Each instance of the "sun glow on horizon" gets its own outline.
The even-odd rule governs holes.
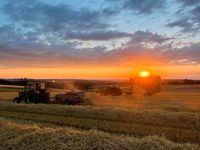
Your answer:
[[[142,71],[139,73],[140,77],[148,77],[150,74],[150,72],[146,71]]]
[[[112,67],[103,66],[99,66],[91,67],[90,66],[86,67],[67,67],[69,66],[63,67],[58,67],[32,68],[31,67],[27,68],[0,68],[0,78],[4,78],[8,79],[13,78],[20,78],[41,79],[100,79],[105,80],[112,79],[122,79],[126,80],[131,77],[137,76],[140,77],[145,76],[149,74],[149,76],[156,75],[158,75],[165,79],[197,79],[199,80],[200,69],[200,65],[194,66],[171,66],[173,65],[167,66],[144,66],[122,67],[117,67],[113,65]],[[141,73],[145,71],[149,73]],[[142,76],[140,75],[143,74]]]

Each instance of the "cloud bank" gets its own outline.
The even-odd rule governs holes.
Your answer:
[[[33,0],[29,1],[25,0],[4,0],[0,3],[1,9],[0,13],[2,17],[0,27],[0,67],[4,68],[11,67],[48,67],[71,66],[120,65],[126,66],[145,63],[151,65],[161,65],[165,64],[172,65],[193,65],[200,64],[200,40],[189,41],[181,40],[177,33],[198,34],[200,27],[200,5],[198,0],[175,0],[173,4],[164,0],[126,0],[122,1],[106,0],[100,8],[95,5],[91,7],[84,7],[76,8],[64,2],[56,4],[52,3],[46,3],[45,1]],[[145,21],[150,24],[152,20],[147,18],[154,18],[158,16],[162,16],[167,6],[172,4],[179,6],[173,15],[177,16],[166,19],[163,16],[161,26],[170,31],[178,28],[173,35],[169,35],[158,28],[157,33],[141,27],[133,28],[129,25],[130,28],[126,28],[126,24],[123,24],[123,19],[128,20],[127,24],[133,21],[133,25],[137,23],[137,19]],[[116,21],[121,22],[121,24],[117,24]],[[144,61],[149,59],[149,63]]]

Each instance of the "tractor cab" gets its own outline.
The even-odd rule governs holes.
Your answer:
[[[122,95],[122,91],[119,86],[115,83],[113,83],[113,84],[100,87],[100,89],[96,92],[98,93],[102,96],[109,96],[107,95],[114,96],[118,96]]]
[[[50,100],[50,95],[46,87],[45,88],[45,83],[43,82],[28,82],[24,88],[24,91],[18,93],[18,97],[14,98],[14,100],[13,101],[17,103],[22,103],[20,102],[29,103],[48,103]]]
[[[40,82],[28,82],[26,86],[26,89],[31,91],[32,90],[45,90],[46,89],[45,84],[46,83]]]

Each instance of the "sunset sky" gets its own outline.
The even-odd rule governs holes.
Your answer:
[[[140,70],[146,70],[160,75],[164,78],[185,78],[200,79],[200,0],[72,0],[0,0],[0,78],[17,78],[21,77],[34,78],[67,78],[100,79],[126,79],[137,74]]]

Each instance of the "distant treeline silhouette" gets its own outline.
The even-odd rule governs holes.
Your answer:
[[[168,85],[187,85],[200,84],[200,80],[196,80],[186,79],[180,80],[176,79],[178,80],[163,80],[162,84],[165,85],[165,84]]]
[[[52,80],[36,80],[24,78],[19,78],[21,79],[12,79],[8,80],[4,79],[0,79],[0,85],[13,85],[24,86],[28,83],[27,82],[35,81],[36,82],[44,82],[46,83],[46,87],[49,88],[63,89],[67,89],[74,90],[72,89],[84,90],[88,90],[92,89],[93,85],[95,85],[96,82],[95,81],[81,80],[74,80],[72,81],[68,80],[64,81],[52,82]]]
[[[19,79],[8,80],[4,79],[0,79],[0,84],[3,85],[15,85],[22,86],[27,85],[25,84],[31,80],[25,78],[21,78]]]
[[[95,82],[86,80],[76,80],[74,81],[68,81],[64,82],[66,81],[60,82],[46,82],[46,86],[49,88],[65,89],[74,90],[74,89],[79,90],[88,90],[92,89],[95,84]]]
[[[101,84],[105,84],[112,83],[111,81],[107,81],[89,80],[64,80],[60,81],[54,80],[36,80],[24,78],[19,78],[21,79],[0,79],[0,84],[3,85],[15,85],[22,86],[26,85],[27,82],[34,81],[40,81],[45,82],[47,87],[49,88],[66,89],[72,89],[85,90],[89,90],[93,88],[95,86]],[[182,79],[183,80],[177,79],[172,79],[170,80],[162,80],[162,85],[189,85],[200,84],[200,80]],[[119,84],[123,83],[122,81],[119,81]],[[126,84],[127,84],[127,82],[123,82]],[[115,83],[118,83],[116,80]],[[54,81],[56,82],[51,82]]]

